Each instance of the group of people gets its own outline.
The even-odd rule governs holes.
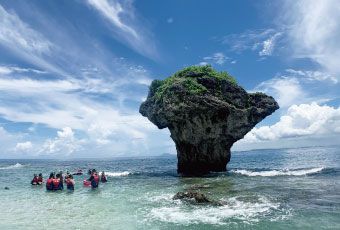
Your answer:
[[[64,182],[66,185],[68,190],[74,190],[75,180],[74,182],[73,175],[68,172],[67,171],[66,175],[64,179],[62,172],[60,172],[56,174],[54,173],[50,173],[50,175],[48,179],[46,181],[46,188],[48,191],[52,191],[63,190],[64,188]]]
[[[64,182],[66,185],[67,190],[73,191],[75,186],[75,182],[73,176],[74,175],[81,175],[80,170],[78,170],[76,174],[75,172],[73,175],[68,172],[66,174],[64,178],[62,171],[58,173],[51,172],[49,177],[46,181],[46,189],[49,191],[54,191],[63,190],[64,188]],[[107,179],[104,171],[102,172],[100,177],[95,169],[91,169],[93,170],[89,170],[90,178],[88,179],[84,181],[84,185],[85,185],[85,181],[89,182],[91,187],[93,188],[97,188],[99,186],[99,182],[106,183]],[[38,177],[35,173],[31,183],[33,185],[42,185],[44,182],[42,174],[40,173]]]
[[[43,181],[43,178],[41,172],[39,175],[35,174],[34,175],[34,176],[31,182],[32,185],[42,185]]]

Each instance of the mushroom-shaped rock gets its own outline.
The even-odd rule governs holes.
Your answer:
[[[147,99],[140,105],[140,113],[146,117],[160,129],[169,128],[172,138],[176,145],[178,161],[178,173],[186,175],[201,175],[210,172],[217,172],[226,171],[226,166],[230,159],[230,149],[235,142],[241,139],[259,122],[279,108],[278,104],[273,98],[262,93],[247,93],[242,87],[238,86],[234,78],[225,72],[218,72],[208,65],[206,66],[194,66],[186,68],[163,80],[154,80],[151,85]]]

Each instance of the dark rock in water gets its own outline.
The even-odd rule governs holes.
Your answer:
[[[5,190],[9,190],[9,187],[4,187]]]
[[[198,191],[195,191],[190,190],[183,192],[179,192],[174,195],[173,199],[176,200],[180,199],[181,200],[187,201],[191,203],[198,204],[207,204],[220,206],[223,205],[221,202],[215,201],[210,199],[204,194]]]
[[[140,105],[140,113],[146,117],[160,129],[169,128],[172,138],[176,145],[178,161],[178,172],[184,175],[200,175],[212,172],[217,172],[226,171],[226,166],[230,159],[230,149],[235,142],[241,139],[259,122],[279,108],[278,104],[273,98],[262,93],[247,93],[244,89],[237,85],[236,81],[225,72],[218,72],[213,70],[211,66],[203,66],[197,67],[193,66],[185,69],[162,81],[158,80],[154,80],[151,84],[147,100]]]
[[[176,194],[173,198],[174,200],[179,199],[193,199],[198,203],[210,203],[211,201],[202,193],[195,191],[188,191],[186,192],[180,192],[176,193]]]

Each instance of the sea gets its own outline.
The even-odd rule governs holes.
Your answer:
[[[59,160],[0,160],[0,229],[147,229],[283,229],[340,229],[340,147],[309,147],[307,148],[258,150],[233,153],[227,172],[210,174],[203,177],[181,177],[176,173],[177,160],[175,156],[106,159]],[[30,182],[34,173],[42,173],[45,178],[53,171],[73,172],[79,169],[84,170],[85,175],[75,176],[76,183],[74,192],[65,191],[57,192],[47,192],[44,186],[31,186]],[[201,204],[172,199],[176,193],[195,188],[211,199],[221,202],[225,205],[220,206]],[[94,190],[88,187],[84,187],[82,181],[87,178],[86,171],[90,168],[94,168],[98,171],[105,171],[108,177],[107,183]]]

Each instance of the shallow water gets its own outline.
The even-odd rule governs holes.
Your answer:
[[[145,158],[102,160],[75,160],[71,161],[45,160],[0,160],[0,229],[46,229],[50,228],[69,229],[236,229],[340,229],[340,147],[314,147],[310,148],[271,150],[263,150],[233,153],[227,173],[215,173],[203,178],[183,178],[176,175],[176,158]],[[52,171],[74,171],[81,167],[85,172],[89,168],[106,171],[109,182],[100,185],[99,189],[95,190],[81,186],[85,176],[75,176],[76,188],[74,192],[46,192],[44,187],[34,187],[29,184],[33,173],[43,173],[45,177]],[[177,192],[198,185],[202,186],[199,190],[214,199],[224,201],[226,205],[219,207],[189,204],[171,198]],[[3,190],[6,185],[11,190]]]

